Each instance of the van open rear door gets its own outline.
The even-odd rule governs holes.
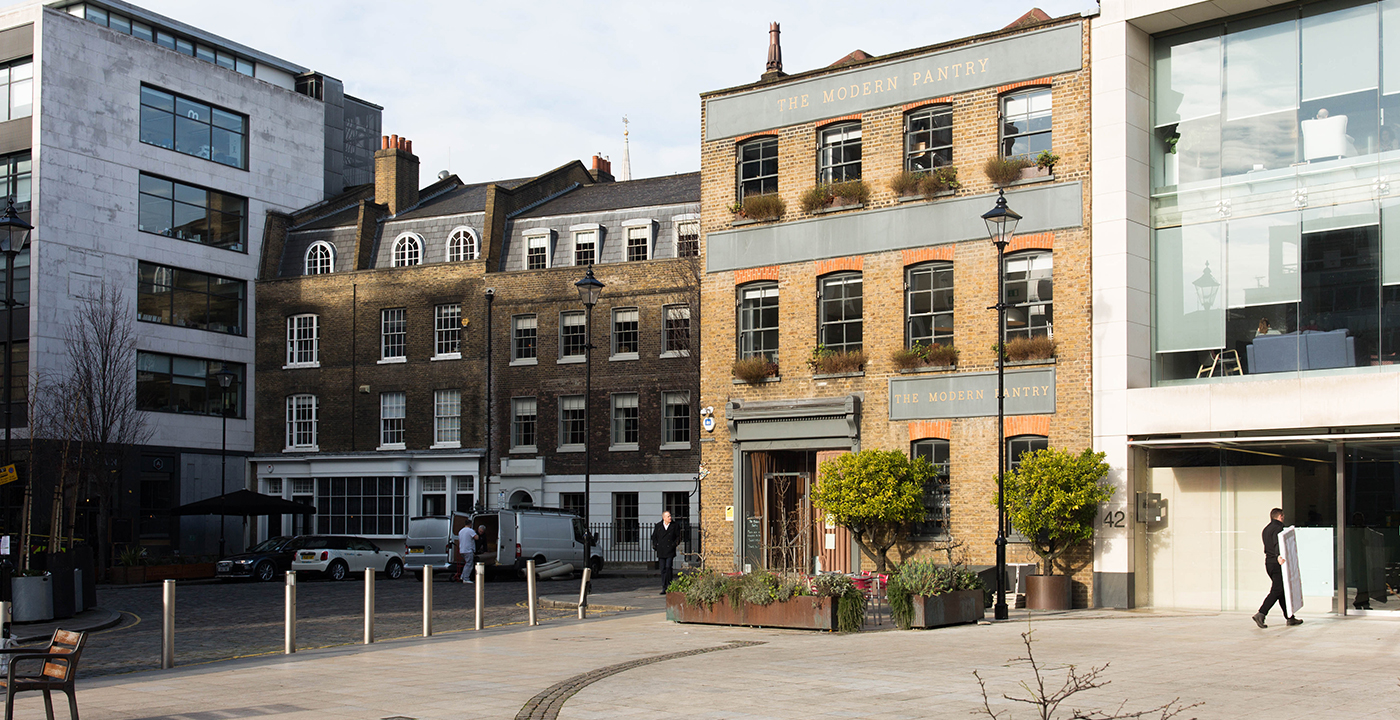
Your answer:
[[[515,549],[518,539],[515,524],[515,514],[510,512],[476,514],[472,519],[477,528],[479,535],[477,542],[477,561],[487,565],[497,565],[510,568],[514,565]]]

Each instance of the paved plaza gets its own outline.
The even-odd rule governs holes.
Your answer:
[[[1246,615],[1092,611],[1027,616],[1023,610],[1011,622],[909,632],[879,629],[852,635],[667,623],[649,586],[598,594],[595,603],[639,607],[579,621],[561,609],[547,612],[541,626],[509,625],[382,642],[370,647],[350,645],[116,675],[80,680],[79,705],[84,718],[122,720],[215,720],[228,718],[355,719],[559,718],[566,720],[668,716],[690,718],[967,718],[982,702],[972,670],[979,670],[996,697],[1030,678],[1028,668],[1006,664],[1024,651],[1019,634],[1033,628],[1036,656],[1047,665],[1109,665],[1107,687],[1075,697],[1068,707],[1113,709],[1126,699],[1128,710],[1145,709],[1174,699],[1204,703],[1181,717],[1286,720],[1290,718],[1400,718],[1400,621],[1310,616],[1301,627],[1257,630]],[[34,695],[17,704],[17,718],[42,717],[42,702]],[[1029,718],[1028,708],[994,700],[993,709],[1014,709],[1010,717]],[[117,627],[93,638],[117,638],[123,630]]]

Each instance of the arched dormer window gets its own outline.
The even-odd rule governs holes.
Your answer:
[[[416,266],[422,264],[422,238],[413,233],[404,233],[397,238],[393,246],[392,259],[392,267]]]
[[[479,246],[475,231],[466,226],[453,229],[447,241],[446,252],[447,262],[456,262],[477,259]]]
[[[308,249],[305,256],[304,273],[309,275],[329,274],[333,272],[335,254],[333,245],[324,241],[319,241],[312,244]]]

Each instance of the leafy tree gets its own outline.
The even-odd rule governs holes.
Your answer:
[[[923,520],[925,512],[923,498],[925,485],[936,477],[936,469],[924,458],[910,459],[901,451],[865,450],[846,454],[823,463],[819,470],[819,481],[813,495],[813,503],[837,524],[850,530],[862,551],[876,563],[877,570],[883,572],[887,567],[887,552],[908,533],[909,524]]]
[[[1053,561],[1075,545],[1092,538],[1098,507],[1111,498],[1115,488],[1102,482],[1108,475],[1109,467],[1104,461],[1105,453],[1086,449],[1077,455],[1063,449],[1047,448],[1022,456],[1018,469],[1005,475],[1005,495],[1006,511],[1013,527],[1029,539],[1032,548],[1043,561],[1043,575],[1053,575]]]

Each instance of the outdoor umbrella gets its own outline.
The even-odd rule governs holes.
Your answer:
[[[246,517],[251,516],[276,515],[308,515],[316,513],[316,508],[311,505],[262,494],[244,489],[193,502],[177,507],[170,512],[174,515],[217,515]]]

